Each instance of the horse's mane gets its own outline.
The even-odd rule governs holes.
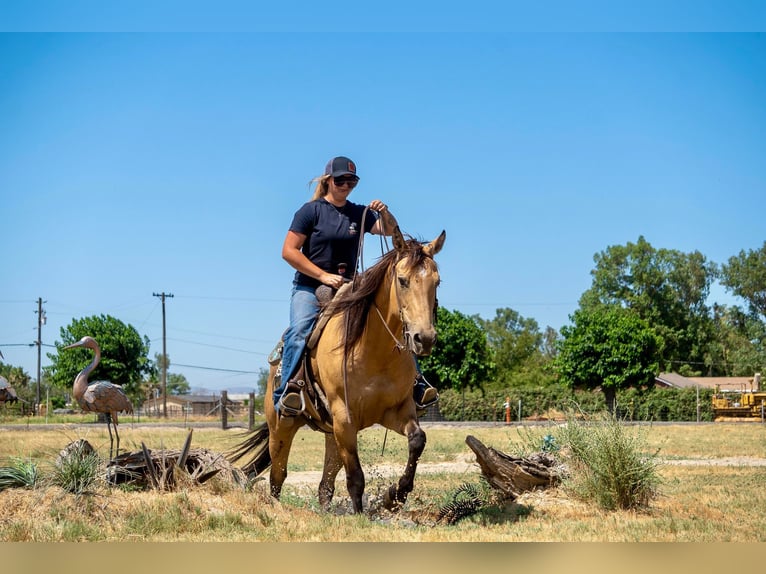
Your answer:
[[[424,253],[421,242],[411,237],[405,241],[404,250],[391,250],[384,254],[377,263],[362,273],[356,276],[350,288],[345,289],[327,304],[332,308],[332,314],[344,313],[346,326],[345,330],[344,351],[347,355],[361,337],[364,331],[369,312],[374,300],[376,292],[390,274],[391,268],[401,259],[407,259],[407,269],[423,266],[426,260],[431,260],[434,265],[433,259]]]

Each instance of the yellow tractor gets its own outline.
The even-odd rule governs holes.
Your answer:
[[[717,419],[723,417],[739,417],[763,419],[766,414],[766,389],[761,388],[761,373],[756,373],[750,384],[750,389],[743,388],[735,391],[722,391],[717,385],[712,400],[713,415]]]

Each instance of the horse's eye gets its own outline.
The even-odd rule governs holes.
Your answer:
[[[405,288],[405,289],[409,287],[409,279],[405,277],[398,277],[399,284],[401,288]]]

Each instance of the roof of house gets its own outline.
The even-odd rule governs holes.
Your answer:
[[[660,373],[655,379],[656,383],[661,386],[679,388],[691,388],[696,387],[713,389],[718,388],[723,391],[743,391],[752,389],[753,377],[685,377],[676,373]]]
[[[167,395],[167,401],[182,404],[198,403],[209,404],[217,403],[221,400],[221,395],[211,395],[208,394],[204,395]],[[162,400],[162,396],[146,400],[145,403],[150,403]],[[227,404],[237,403],[241,401],[233,399],[229,396],[227,399]]]

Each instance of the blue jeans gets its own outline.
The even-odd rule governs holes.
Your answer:
[[[276,404],[282,394],[287,383],[297,370],[308,337],[312,330],[319,312],[319,304],[315,294],[315,288],[306,286],[294,285],[292,290],[290,312],[290,325],[284,335],[284,346],[283,346],[281,379],[280,386],[273,391],[274,403]]]

